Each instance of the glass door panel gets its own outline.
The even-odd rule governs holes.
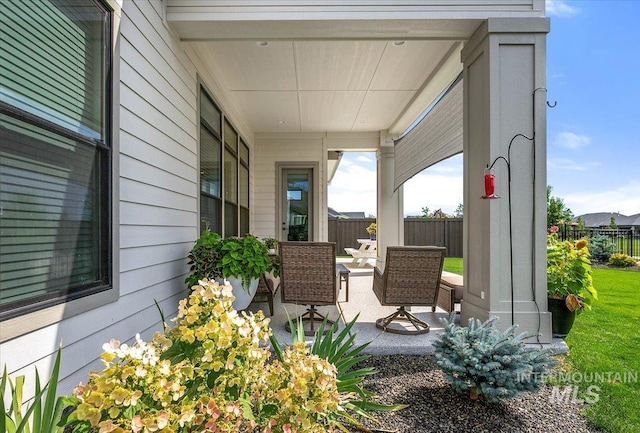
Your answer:
[[[313,201],[312,190],[312,169],[285,169],[283,172],[283,200],[284,208],[282,212],[283,217],[282,226],[282,239],[290,241],[307,241],[312,240],[312,205]]]

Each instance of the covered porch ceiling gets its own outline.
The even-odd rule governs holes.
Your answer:
[[[211,68],[230,101],[234,104],[253,132],[356,132],[388,130],[397,135],[404,131],[455,77],[462,69],[459,52],[462,44],[458,41],[443,40],[397,40],[391,41],[367,40],[271,41],[266,39],[258,41],[210,41],[193,43]]]
[[[253,133],[366,132],[387,130],[392,137],[399,137],[456,77],[462,69],[460,54],[462,47],[481,23],[480,19],[287,21],[208,21],[201,16],[167,13],[167,20],[185,42],[191,45],[211,71],[224,95]]]

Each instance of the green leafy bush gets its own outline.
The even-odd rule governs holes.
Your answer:
[[[589,238],[590,248],[590,252],[593,259],[597,261],[605,263],[608,262],[609,258],[615,253],[617,248],[615,243],[607,236],[598,234],[592,236]]]
[[[448,319],[441,319],[445,329],[437,338],[435,344],[435,362],[443,371],[445,376],[459,393],[468,392],[471,399],[477,399],[481,396],[489,402],[494,402],[500,399],[516,397],[526,391],[536,391],[541,384],[543,375],[556,363],[549,349],[528,349],[523,340],[530,336],[526,334],[514,335],[515,325],[502,332],[495,327],[496,318],[492,318],[482,323],[478,320],[471,318],[467,327],[459,326],[454,324],[455,313]]]
[[[628,255],[624,254],[613,254],[609,259],[609,264],[613,266],[620,267],[629,267],[636,266],[637,262],[636,260]]]
[[[233,237],[223,238],[218,234],[206,229],[201,234],[188,256],[191,274],[185,280],[189,287],[196,285],[200,279],[214,279],[227,278],[232,276],[241,278],[244,287],[248,287],[251,280],[255,278],[259,278],[266,273],[278,270],[268,254],[268,247],[257,237],[248,234],[242,238]]]

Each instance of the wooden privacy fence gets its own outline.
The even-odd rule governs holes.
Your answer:
[[[404,223],[404,241],[405,245],[425,246],[429,245],[446,247],[446,257],[462,257],[462,236],[463,222],[462,218],[405,218]],[[328,240],[336,243],[337,254],[345,255],[344,247],[356,248],[360,247],[356,239],[369,237],[365,227],[377,220],[372,218],[356,219],[350,219],[328,218]]]

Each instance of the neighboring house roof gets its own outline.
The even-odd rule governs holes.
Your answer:
[[[630,221],[629,225],[638,226],[640,226],[640,213],[636,214],[635,214],[628,217],[630,220]]]
[[[327,208],[328,212],[328,216],[331,217],[344,218],[344,215],[330,207]]]
[[[640,214],[628,216],[615,212],[601,212],[599,213],[593,213],[581,215],[573,220],[576,221],[580,217],[584,222],[586,227],[605,227],[610,225],[611,221],[611,217],[614,217],[617,226],[625,226],[640,225]]]
[[[366,212],[340,212],[330,207],[328,207],[328,215],[329,217],[340,218],[362,219],[366,218],[365,213]]]
[[[347,218],[360,219],[366,218],[365,213],[366,212],[343,212],[341,213],[347,217]]]

